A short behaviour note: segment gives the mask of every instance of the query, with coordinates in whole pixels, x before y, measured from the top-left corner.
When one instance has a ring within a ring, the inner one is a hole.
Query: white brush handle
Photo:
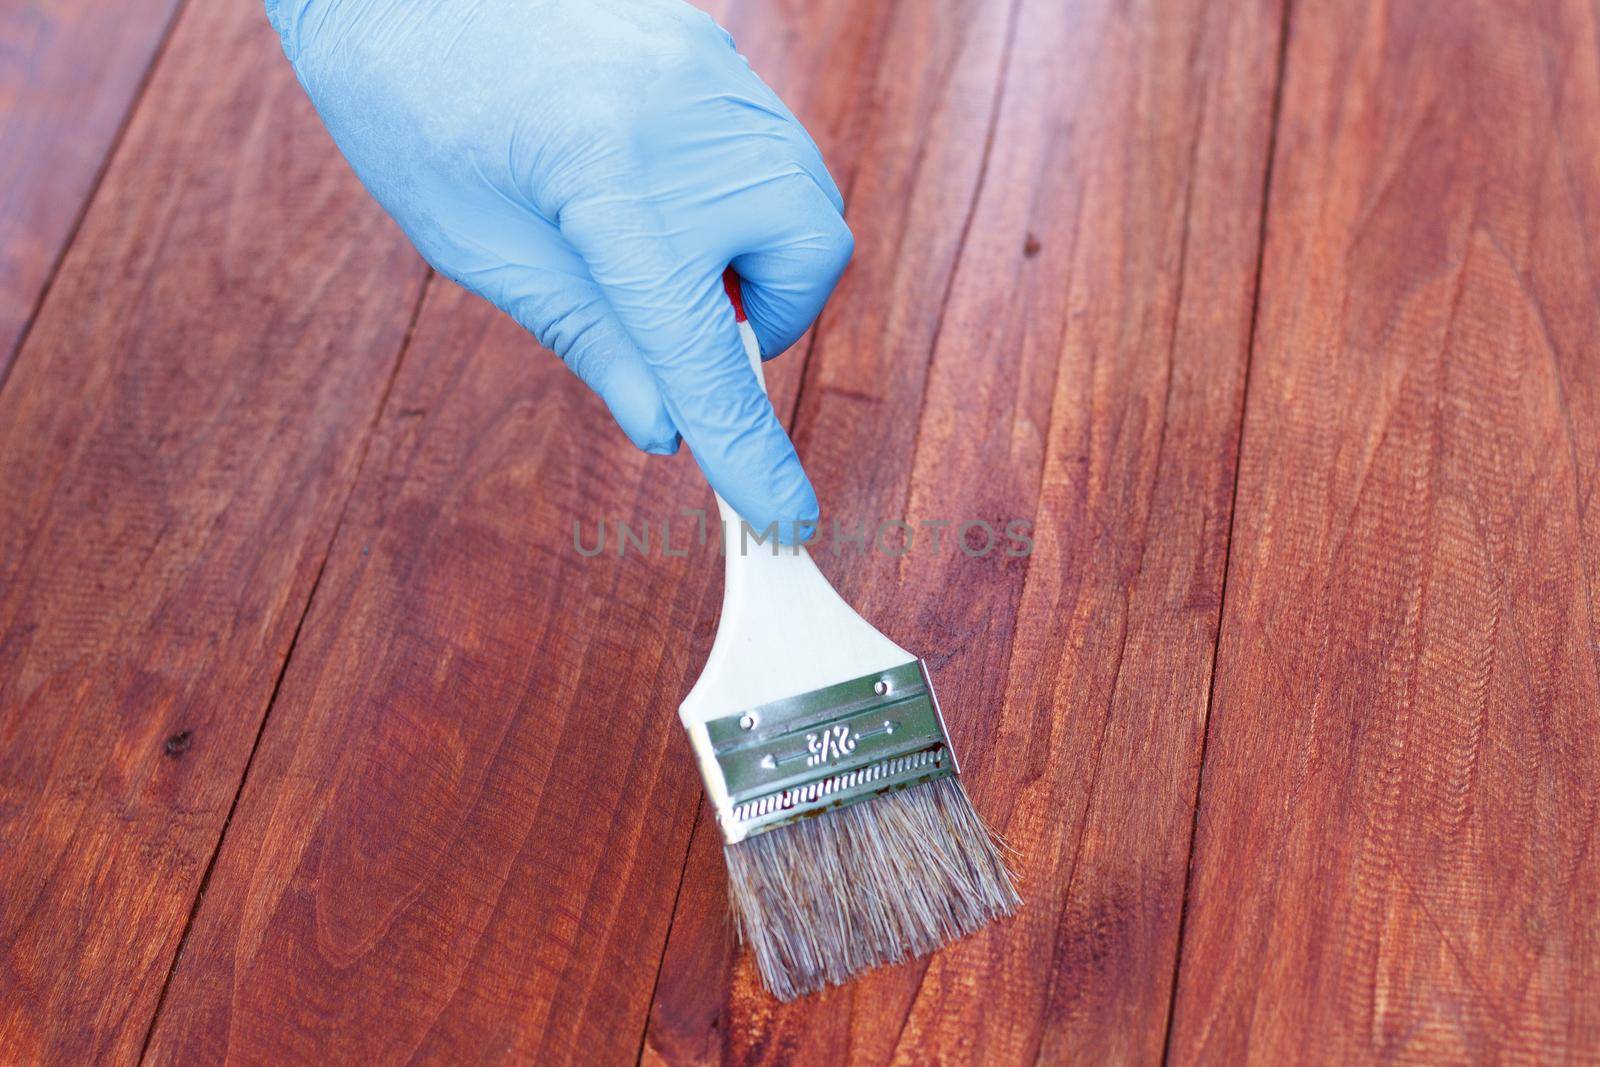
[[[694,728],[716,718],[854,678],[916,659],[870,626],[838,596],[803,546],[782,547],[745,538],[739,516],[718,494],[717,505],[724,522],[725,590],[716,639],[700,678],[680,707],[680,716],[698,743],[704,731]],[[754,373],[765,390],[758,343],[752,328],[740,315],[739,330]]]
[[[767,389],[758,340],[751,326],[741,313],[737,325],[746,355],[749,360],[758,385],[765,396]],[[724,529],[732,534],[734,545],[738,544],[741,518],[733,507],[718,492],[712,491]],[[729,573],[731,577],[733,564],[729,555]],[[724,548],[728,547],[725,533]]]

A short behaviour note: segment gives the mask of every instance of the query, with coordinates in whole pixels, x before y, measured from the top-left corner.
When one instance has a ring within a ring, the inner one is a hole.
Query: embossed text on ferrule
[[[816,766],[842,757],[854,751],[857,743],[855,733],[851,728],[845,725],[836,725],[823,731],[806,734],[807,750],[809,754],[807,761],[808,766]]]

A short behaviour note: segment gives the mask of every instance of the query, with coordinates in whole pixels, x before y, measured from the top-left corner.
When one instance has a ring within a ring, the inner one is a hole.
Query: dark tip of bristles
[[[751,946],[766,986],[783,1001],[847,980],[864,969],[918,957],[1013,912],[1021,904],[994,838],[975,811],[958,779],[951,777],[898,791],[725,846],[731,901],[740,938]]]

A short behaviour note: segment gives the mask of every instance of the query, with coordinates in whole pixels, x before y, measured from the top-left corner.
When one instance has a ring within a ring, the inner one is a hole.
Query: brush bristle
[[[733,908],[740,938],[751,946],[766,986],[783,1001],[847,980],[862,970],[923,955],[1015,910],[1021,904],[997,846],[957,778],[950,777],[904,789],[761,834],[725,848]]]

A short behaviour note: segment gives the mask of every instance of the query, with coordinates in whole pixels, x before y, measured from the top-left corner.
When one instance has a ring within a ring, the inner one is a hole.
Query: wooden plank
[[[9,1062],[127,1062],[135,1060],[351,483],[426,272],[354,180],[314,121],[255,0],[199,4],[187,11],[0,397],[0,753],[0,1048]]]
[[[1296,5],[1276,158],[1232,552],[1171,1047],[1177,1062],[1590,1062],[1600,1046],[1600,701],[1595,604],[1600,521],[1592,506],[1600,463],[1600,302],[1594,241],[1600,230],[1600,27],[1593,4],[1468,2],[1450,5],[1347,2]]]
[[[129,0],[109,5],[89,0],[56,0],[0,5],[0,382],[91,192],[167,29],[179,0]]]
[[[155,1029],[151,1062],[620,1062],[636,1057],[701,789],[674,710],[708,646],[722,565],[713,547],[679,559],[614,551],[586,559],[574,549],[574,520],[592,543],[596,520],[652,527],[671,516],[675,552],[693,546],[680,507],[710,507],[710,495],[687,453],[666,461],[633,450],[578,380],[496,310],[448,285],[430,292]],[[742,49],[807,123],[834,164],[851,157],[850,137],[887,11],[852,0],[802,5],[762,0],[725,13]],[[778,361],[772,381],[786,407],[798,378]]]
[[[796,431],[827,509],[845,523],[1033,518],[1036,549],[1027,560],[919,548],[902,559],[822,556],[822,564],[896,641],[929,657],[976,803],[1013,845],[1026,903],[1020,916],[940,954],[783,1007],[762,993],[715,912],[723,896],[720,849],[708,818],[698,826],[646,1048],[658,1062],[1108,1062],[1156,1060],[1162,1054],[1222,577],[1255,272],[1280,18],[1274,2],[1023,3],[916,8],[885,55],[884,85],[934,82],[881,110],[852,206],[859,266],[819,328]],[[987,159],[973,169],[963,152],[988,140]]]

